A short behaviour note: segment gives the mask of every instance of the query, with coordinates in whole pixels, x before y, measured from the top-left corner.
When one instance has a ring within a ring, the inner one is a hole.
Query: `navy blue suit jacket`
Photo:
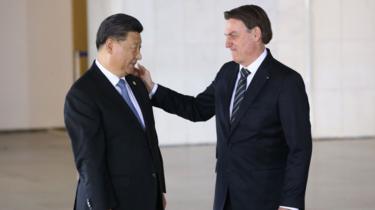
[[[160,85],[152,99],[153,105],[192,121],[206,121],[215,115],[216,119],[217,143],[217,161],[216,170],[217,174],[214,205],[214,210],[222,210],[228,191],[230,195],[233,210],[251,210],[255,209],[268,210],[276,210],[280,205],[304,209],[304,200],[312,148],[312,144],[308,100],[303,81],[298,73],[274,59],[268,50],[268,54],[256,73],[246,92],[238,112],[238,116],[231,126],[229,118],[229,110],[230,102],[240,65],[234,62],[229,62],[223,65],[213,82],[201,93],[195,97],[183,95]]]
[[[64,113],[66,127],[71,139],[76,166],[79,173],[79,179],[74,210],[105,210],[111,208],[115,210],[126,210],[130,209],[145,210],[156,209],[156,203],[161,204],[161,196],[165,189],[163,164],[155,128],[152,107],[147,91],[143,83],[138,77],[128,76],[126,78],[141,108],[146,127],[145,131],[131,110],[121,96],[105,76],[94,63],[90,69],[73,85],[67,94]]]

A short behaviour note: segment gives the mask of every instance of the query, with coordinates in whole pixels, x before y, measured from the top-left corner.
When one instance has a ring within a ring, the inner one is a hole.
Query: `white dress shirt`
[[[240,65],[237,77],[235,84],[235,87],[233,91],[230,105],[229,110],[229,115],[230,113],[229,119],[231,118],[234,100],[235,94],[237,88],[238,82],[241,76],[240,70],[243,68],[244,68],[250,71],[250,73],[247,77],[246,90],[253,79],[256,72],[261,64],[264,60],[267,54],[267,52],[265,48],[264,50],[260,56],[252,63],[248,66],[247,67]]]
[[[118,92],[121,96],[121,89],[117,85],[120,80],[121,79],[125,80],[126,88],[128,92],[129,96],[129,97],[137,112],[142,122],[144,128],[145,126],[144,119],[139,105],[132,91],[124,76],[120,78],[112,73],[108,70],[102,65],[100,63],[96,58],[95,63],[98,67],[100,70],[110,82]]]

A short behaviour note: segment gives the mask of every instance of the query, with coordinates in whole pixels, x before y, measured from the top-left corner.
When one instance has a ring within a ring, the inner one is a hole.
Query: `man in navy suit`
[[[152,106],[147,89],[140,79],[131,75],[134,70],[134,66],[141,57],[140,53],[142,25],[136,18],[124,14],[115,14],[105,19],[101,24],[97,33],[96,45],[98,49],[97,57],[89,70],[77,81],[73,85],[67,94],[64,113],[66,127],[71,139],[76,166],[79,173],[79,178],[74,209],[79,210],[161,210],[165,208],[165,201],[164,197],[165,187],[163,164],[154,123]]]
[[[160,85],[154,84],[148,71],[142,66],[138,74],[144,81],[149,91],[153,94],[152,99],[153,105],[192,121],[205,121],[216,115],[217,142],[216,187],[215,191],[214,210],[252,210],[305,209],[305,194],[312,149],[311,127],[309,117],[309,104],[302,77],[295,71],[281,63],[272,57],[270,50],[265,47],[272,38],[271,24],[264,10],[257,5],[246,5],[225,12],[226,26],[225,30],[226,40],[226,46],[231,52],[233,60],[224,64],[211,84],[201,93],[195,97],[183,95]]]

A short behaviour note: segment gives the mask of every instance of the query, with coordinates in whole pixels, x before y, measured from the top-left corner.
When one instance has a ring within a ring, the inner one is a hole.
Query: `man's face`
[[[254,32],[257,27],[253,28],[254,29],[249,30],[241,20],[233,19],[227,19],[226,22],[225,32],[226,40],[226,48],[229,48],[231,51],[233,61],[240,64],[245,66],[249,65],[253,58],[256,50],[257,39],[256,38]]]
[[[141,39],[140,33],[136,32],[128,32],[127,36],[125,40],[114,40],[113,42],[112,55],[112,62],[116,69],[120,74],[125,75],[133,73],[135,64],[137,63],[137,61],[141,59],[141,55],[140,51],[141,45],[142,40]]]

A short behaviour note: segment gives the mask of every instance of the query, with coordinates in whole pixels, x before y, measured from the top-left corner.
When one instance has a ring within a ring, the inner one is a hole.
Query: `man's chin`
[[[236,62],[238,61],[238,56],[236,56],[232,54],[231,57],[232,55],[232,60]]]
[[[232,57],[232,60],[237,63],[239,63],[240,62],[238,58],[234,57]]]

